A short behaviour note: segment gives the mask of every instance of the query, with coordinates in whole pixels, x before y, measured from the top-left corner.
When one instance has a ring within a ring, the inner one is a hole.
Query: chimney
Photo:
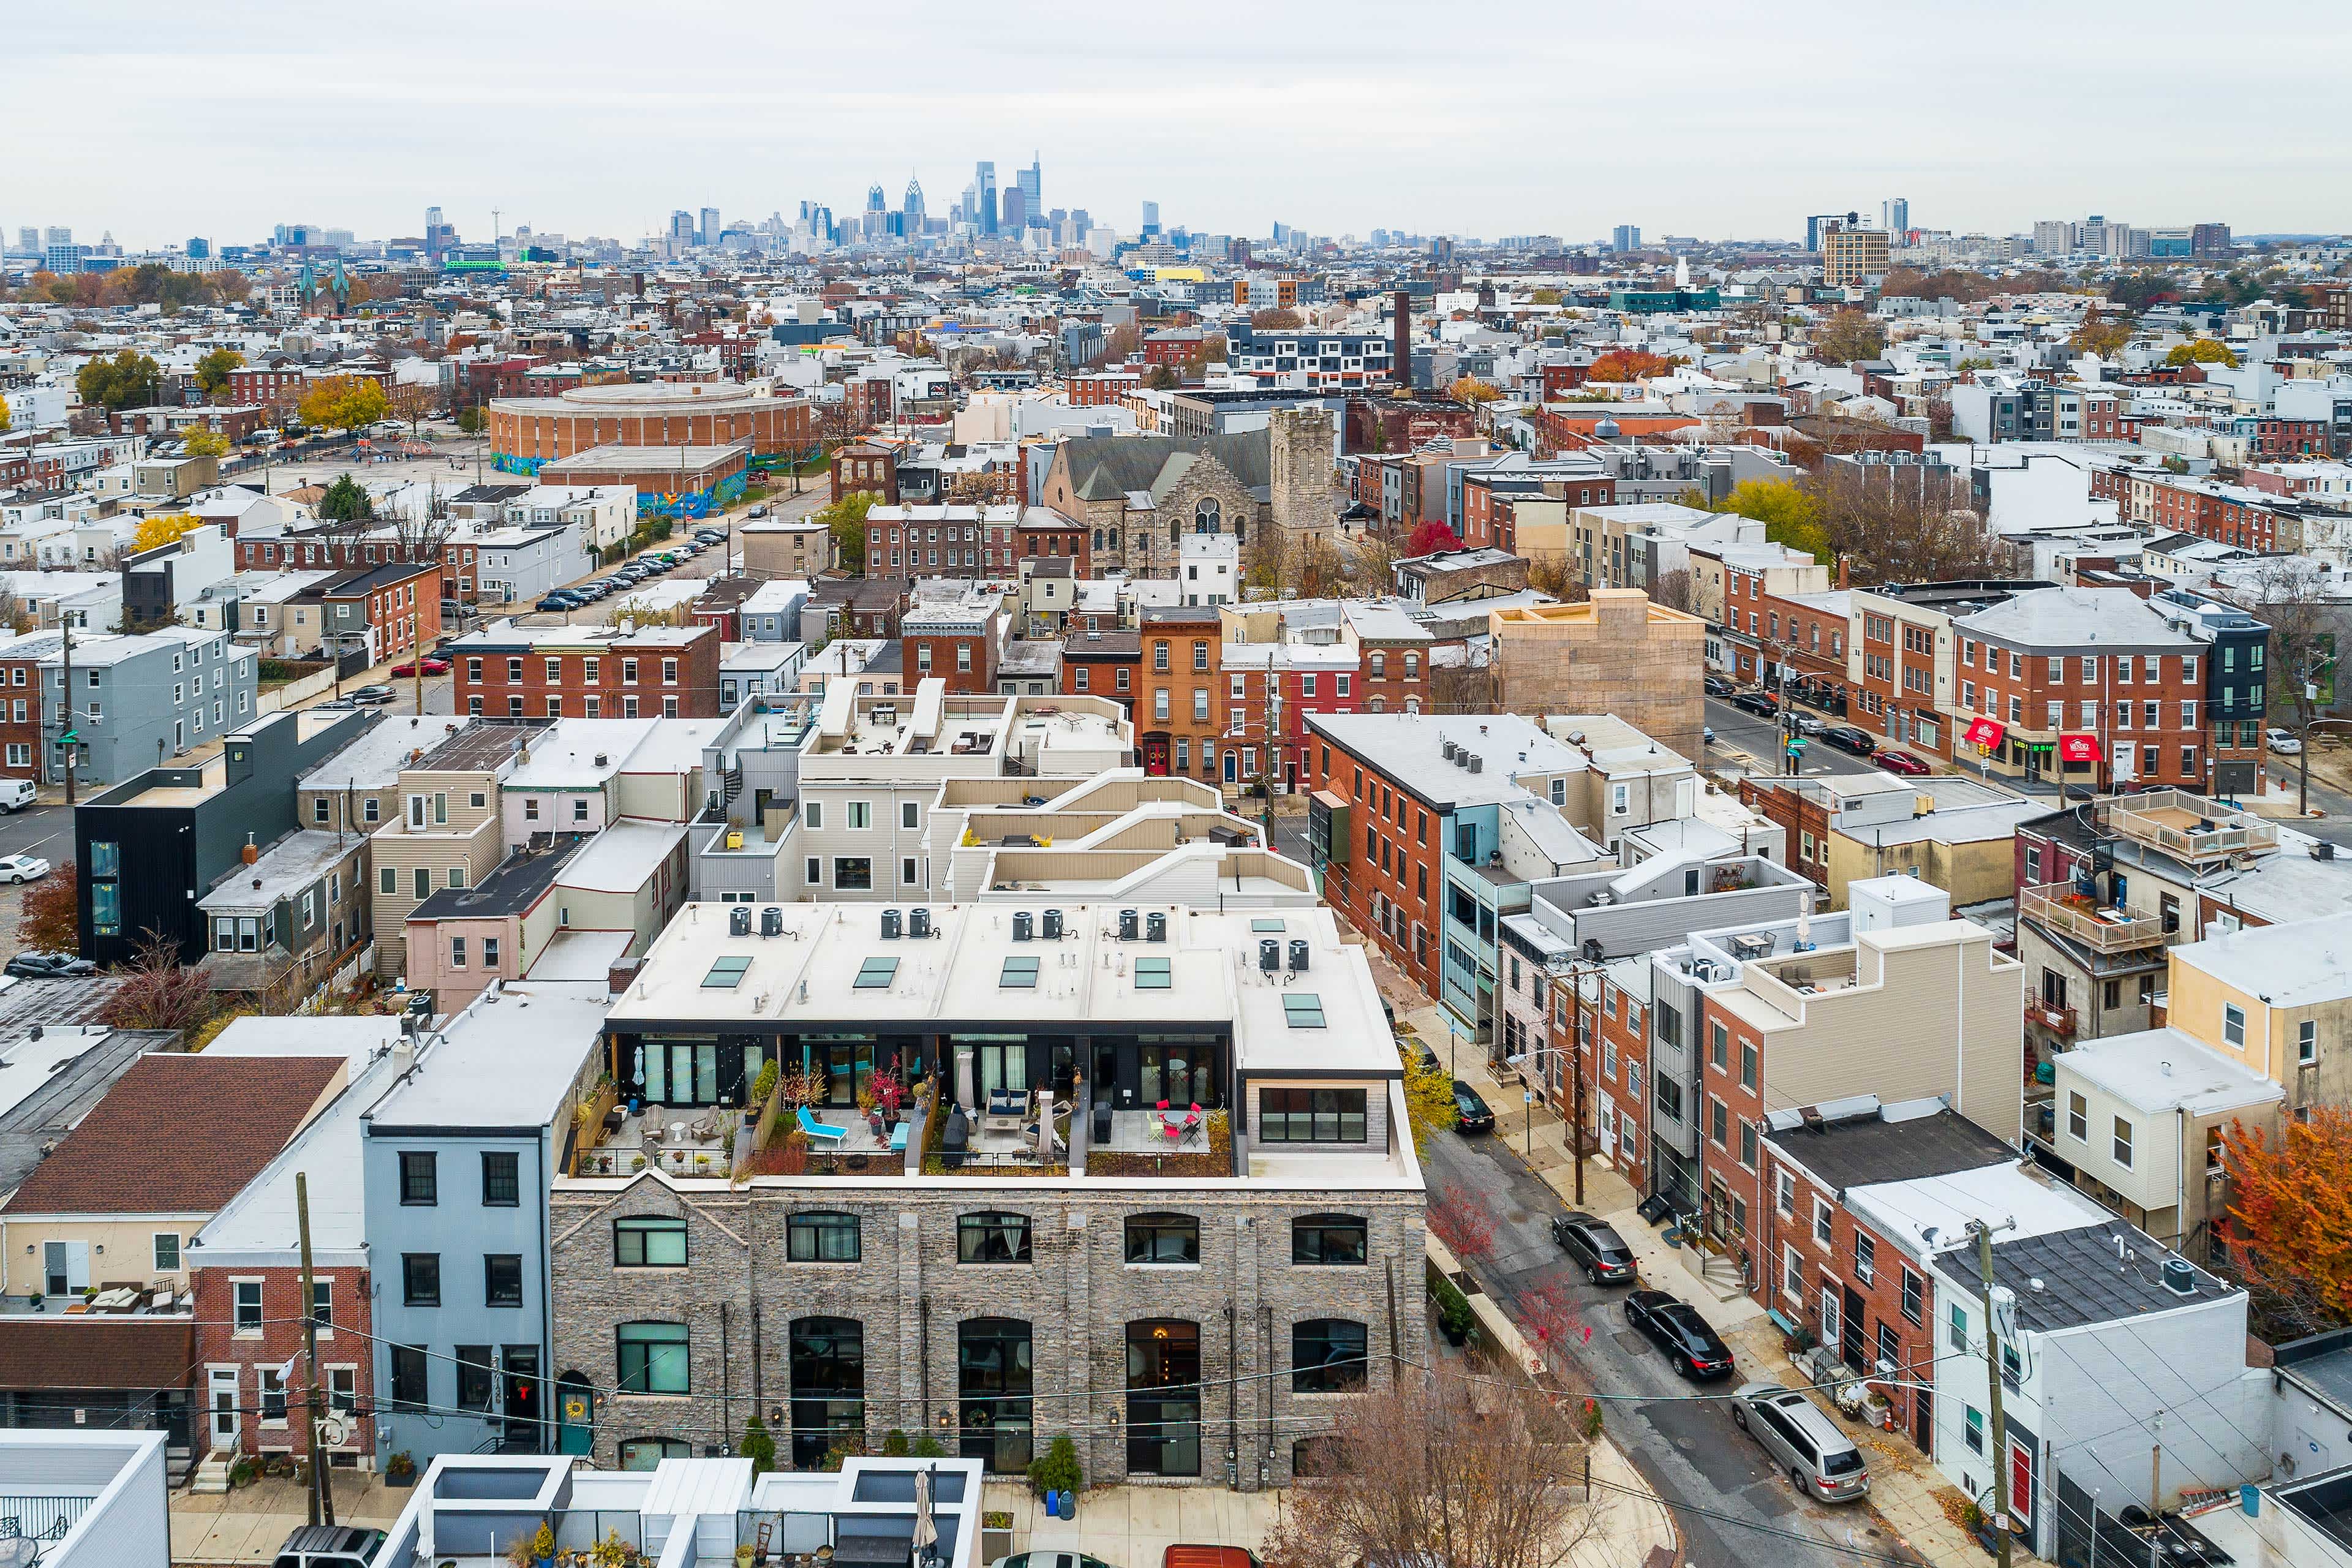
[[[1399,388],[1410,391],[1412,384],[1410,348],[1411,294],[1409,290],[1399,289],[1392,295],[1393,317],[1392,375]]]
[[[248,834],[247,839],[241,850],[242,863],[249,867],[257,863],[259,857],[258,846],[253,841],[252,834]]]

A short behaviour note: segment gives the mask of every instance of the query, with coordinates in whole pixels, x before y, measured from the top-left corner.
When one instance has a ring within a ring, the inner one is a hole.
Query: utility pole
[[[308,1368],[307,1418],[308,1445],[312,1481],[310,1499],[310,1524],[335,1524],[330,1466],[320,1446],[323,1400],[319,1373],[315,1291],[306,1173],[296,1172],[295,1185],[302,1293],[301,1303]]]
[[[1992,1258],[1991,1228],[1979,1219],[1968,1224],[1975,1238],[1980,1281],[1980,1301],[1985,1320],[1985,1356],[1988,1374],[1992,1449],[1993,1485],[1996,1505],[1990,1515],[1995,1533],[1999,1568],[2011,1568],[2012,1527],[2006,1485],[2007,1445],[2002,1394],[2002,1377],[1997,1323],[1994,1314],[1992,1293],[1995,1287]]]
[[[72,721],[72,682],[70,612],[60,603],[59,620],[62,639],[61,658],[61,688],[58,715],[59,742],[64,771],[65,804],[71,808],[76,801],[74,762],[75,730]]]
[[[1581,1134],[1586,1110],[1584,1063],[1587,1033],[1580,983],[1584,971],[1580,965],[1571,972],[1571,999],[1575,1023],[1573,1034],[1576,1049],[1571,1058],[1573,1121],[1567,1131],[1566,1149],[1572,1166],[1574,1203],[1580,1210],[1585,1203],[1585,1163],[1581,1149]]]

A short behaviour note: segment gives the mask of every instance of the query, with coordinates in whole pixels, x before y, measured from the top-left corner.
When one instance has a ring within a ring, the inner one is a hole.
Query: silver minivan
[[[1732,1420],[1759,1442],[1788,1473],[1799,1489],[1823,1502],[1853,1501],[1868,1494],[1870,1479],[1862,1453],[1825,1414],[1799,1391],[1775,1384],[1758,1382],[1742,1385],[1731,1397]]]

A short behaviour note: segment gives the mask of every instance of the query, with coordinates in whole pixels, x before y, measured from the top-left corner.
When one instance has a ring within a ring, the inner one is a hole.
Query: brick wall
[[[246,1455],[310,1452],[302,1405],[310,1387],[303,1346],[301,1277],[299,1268],[197,1267],[191,1270],[199,1362],[191,1377],[203,1410],[192,1414],[192,1439],[198,1454],[212,1447],[213,1370],[235,1371],[239,1450]],[[333,1394],[338,1370],[349,1373],[347,1387],[357,1412],[372,1409],[373,1398],[369,1273],[364,1268],[319,1267],[313,1278],[327,1287],[328,1314],[318,1333],[318,1354],[322,1381]],[[264,1420],[263,1373],[281,1369],[289,1359],[295,1359],[295,1374],[288,1383],[284,1418]],[[344,1442],[330,1451],[352,1454],[356,1464],[372,1464],[375,1437],[373,1419],[361,1414]],[[236,1283],[259,1283],[262,1326],[240,1331],[236,1325]]]

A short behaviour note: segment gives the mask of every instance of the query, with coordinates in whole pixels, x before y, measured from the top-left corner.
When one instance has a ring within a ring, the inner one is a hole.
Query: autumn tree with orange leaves
[[[2275,1135],[2233,1121],[2224,1155],[2231,1193],[2231,1232],[2224,1237],[2233,1267],[2255,1297],[2260,1310],[2284,1327],[2307,1332],[2352,1322],[2352,1110],[2312,1107],[2307,1121],[2289,1122]]]
[[[1627,383],[1666,374],[1690,363],[1686,356],[1663,355],[1634,348],[1611,349],[1598,357],[1588,370],[1587,380],[1591,382]]]

